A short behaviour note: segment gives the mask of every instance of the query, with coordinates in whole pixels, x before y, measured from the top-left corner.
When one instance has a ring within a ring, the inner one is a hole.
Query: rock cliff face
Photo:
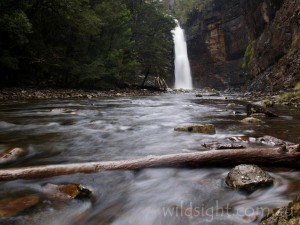
[[[189,56],[192,71],[194,86],[199,87],[211,86],[216,88],[223,89],[233,86],[240,86],[245,82],[245,78],[242,67],[244,54],[249,38],[248,38],[245,20],[241,10],[240,0],[230,0],[225,2],[225,0],[213,0],[209,7],[202,11],[193,10],[186,24],[186,32]]]
[[[242,0],[242,7],[245,13],[246,22],[253,45],[252,54],[249,55],[248,62],[246,62],[248,71],[253,78],[248,88],[249,90],[266,91],[277,91],[279,90],[293,87],[296,83],[300,81],[300,0],[263,0],[265,1],[252,0],[250,6],[249,5],[250,1]]]
[[[271,89],[281,89],[283,84],[286,87],[292,86],[299,78],[299,20],[300,22],[299,0],[211,0],[211,4],[203,10],[195,10],[191,12],[188,20],[185,25],[187,38],[189,55],[194,82],[194,86],[199,87],[209,86],[221,89],[233,87],[241,87],[247,82],[250,90],[265,90],[266,85]]]

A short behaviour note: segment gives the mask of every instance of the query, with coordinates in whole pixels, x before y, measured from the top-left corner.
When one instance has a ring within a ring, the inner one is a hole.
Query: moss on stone
[[[274,211],[270,214],[263,218],[260,224],[261,225],[299,225],[300,217],[300,204],[299,199],[300,201],[300,196],[298,196],[294,201],[288,204],[288,206],[284,207],[281,208]]]
[[[297,32],[297,34],[293,35],[292,43],[291,43],[288,54],[289,55],[293,54],[297,49],[298,51],[298,47],[297,44],[298,44],[300,40],[300,36]]]
[[[294,90],[300,92],[300,82],[299,82],[295,85]]]
[[[255,45],[256,41],[255,40],[251,40],[249,41],[244,54],[244,63],[242,64],[242,68],[244,69],[248,69],[249,67],[249,65],[254,56],[255,50]]]

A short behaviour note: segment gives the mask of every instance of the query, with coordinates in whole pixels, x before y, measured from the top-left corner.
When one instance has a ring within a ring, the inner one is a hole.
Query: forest
[[[0,69],[2,85],[11,86],[57,87],[68,88],[89,88],[108,89],[112,87],[126,87],[132,85],[141,85],[145,76],[150,75],[164,77],[170,76],[173,62],[173,44],[171,31],[175,26],[174,19],[166,13],[163,2],[155,0],[149,1],[126,0],[4,0],[0,4]]]

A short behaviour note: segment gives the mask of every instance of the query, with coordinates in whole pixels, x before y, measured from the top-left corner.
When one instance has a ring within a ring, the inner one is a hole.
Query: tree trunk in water
[[[240,150],[235,149],[223,150],[215,150],[202,152],[173,154],[158,156],[148,156],[143,158],[127,160],[100,162],[93,162],[69,164],[36,166],[31,167],[12,169],[4,169],[0,170],[0,181],[5,181],[19,179],[33,179],[80,173],[92,173],[110,170],[136,170],[145,168],[164,167],[205,167],[212,166],[221,167],[240,164],[254,164],[266,166],[282,166],[298,168],[300,167],[300,157],[299,144],[286,150],[285,148],[244,149]]]
[[[164,79],[159,77],[157,77],[155,78],[155,82],[154,86],[161,90],[165,90],[164,91],[168,89],[168,87]]]

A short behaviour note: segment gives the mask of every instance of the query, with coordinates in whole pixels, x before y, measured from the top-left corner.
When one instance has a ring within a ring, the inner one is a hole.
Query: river
[[[28,150],[29,154],[21,160],[12,164],[1,166],[6,168],[50,164],[115,160],[135,158],[152,155],[200,151],[206,150],[200,144],[214,141],[229,142],[228,138],[236,136],[257,137],[268,135],[294,142],[299,142],[300,132],[300,110],[283,107],[273,108],[280,117],[271,119],[263,119],[267,122],[262,125],[246,125],[238,122],[245,117],[245,101],[238,100],[236,95],[217,97],[196,98],[194,92],[182,94],[165,94],[161,96],[108,98],[84,100],[60,100],[20,101],[0,103],[0,150],[15,146],[19,146]],[[46,198],[36,206],[17,217],[0,219],[0,224],[35,225],[175,225],[202,225],[206,224],[225,225],[258,224],[264,210],[285,205],[300,191],[300,171],[272,167],[267,169],[275,179],[274,185],[270,188],[258,190],[249,195],[226,187],[224,179],[231,168],[220,168],[206,168],[202,169],[174,168],[145,169],[137,171],[113,171],[94,174],[77,174],[37,180],[19,180],[0,183],[0,198],[29,193],[41,193],[45,184],[79,183],[91,189],[94,193],[91,199],[71,201],[56,203]],[[191,123],[211,123],[215,125],[218,134],[210,135],[175,132],[173,127]],[[233,109],[225,107],[230,103],[234,103]],[[243,143],[245,145],[260,146],[256,144]],[[238,111],[243,114],[233,114]]]

